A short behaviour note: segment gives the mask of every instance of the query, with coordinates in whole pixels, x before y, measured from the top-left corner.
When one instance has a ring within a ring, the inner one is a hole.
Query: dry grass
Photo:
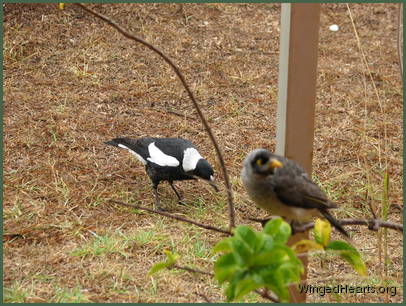
[[[146,274],[152,264],[163,259],[163,249],[171,249],[181,254],[182,264],[211,270],[213,259],[208,250],[221,238],[217,234],[150,214],[109,206],[106,201],[113,199],[140,203],[151,207],[153,202],[150,184],[142,168],[128,154],[105,146],[102,142],[116,136],[181,136],[192,140],[218,170],[214,151],[184,91],[166,64],[142,46],[130,43],[106,25],[67,3],[65,11],[58,10],[56,4],[6,4],[4,27],[4,284],[5,302],[48,302],[169,302],[204,301],[195,292],[204,294],[214,301],[223,301],[221,290],[209,277],[171,270],[150,278]],[[341,204],[337,217],[356,217],[371,216],[365,199],[368,191],[374,208],[381,205],[384,167],[387,160],[390,178],[390,220],[402,223],[402,91],[396,51],[396,4],[368,4],[350,5],[383,106],[381,110],[359,52],[345,4],[322,5],[314,162],[314,176],[334,200]],[[256,147],[274,148],[280,4],[187,4],[105,4],[94,7],[165,51],[181,68],[194,91],[224,152],[233,185],[238,212],[237,221],[247,223],[243,215],[264,216],[248,200],[239,180],[241,163],[247,152]],[[389,284],[403,287],[402,235],[389,231],[390,256],[385,266],[378,256],[377,234],[355,227],[355,239],[366,260],[370,274],[368,280],[357,278],[348,267],[335,260],[327,260],[322,269],[318,257],[311,260],[309,279],[310,284]],[[176,198],[165,183],[160,189],[165,205],[188,217],[219,226],[228,224],[225,192],[215,194],[203,184],[185,182],[178,185],[192,206],[176,206]],[[341,298],[348,302],[403,301],[400,287],[395,298],[385,295],[309,296],[309,301],[335,301]],[[329,24],[339,24],[339,32],[328,31]],[[253,294],[246,301],[261,301]]]

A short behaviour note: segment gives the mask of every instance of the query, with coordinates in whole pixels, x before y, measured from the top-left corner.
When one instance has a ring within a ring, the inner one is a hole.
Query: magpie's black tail
[[[117,143],[112,140],[111,141],[107,141],[103,143],[109,145],[113,146],[118,147],[118,143]]]
[[[105,144],[117,147],[119,147],[119,144],[126,144],[126,139],[124,138],[115,138],[110,141],[103,142],[105,143]]]
[[[349,235],[339,223],[327,210],[320,210],[321,213],[334,227],[345,236],[348,238],[350,238]]]

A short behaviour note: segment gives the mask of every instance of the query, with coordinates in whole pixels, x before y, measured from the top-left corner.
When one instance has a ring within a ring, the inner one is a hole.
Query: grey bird
[[[308,221],[313,217],[323,216],[340,232],[348,238],[348,234],[334,217],[330,214],[329,209],[337,208],[337,205],[329,200],[326,195],[309,177],[305,170],[295,162],[282,156],[274,154],[265,149],[255,149],[248,154],[244,161],[241,176],[244,185],[250,198],[260,207],[275,215],[283,217],[294,222],[299,222]]]

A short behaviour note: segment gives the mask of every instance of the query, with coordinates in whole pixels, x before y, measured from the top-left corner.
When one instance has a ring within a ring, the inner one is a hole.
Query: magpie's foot
[[[170,210],[170,209],[162,207],[159,207],[154,209],[157,211],[164,212],[169,212]]]
[[[163,211],[165,210],[161,207],[160,202],[161,201],[156,201],[153,206],[153,209],[157,211]]]

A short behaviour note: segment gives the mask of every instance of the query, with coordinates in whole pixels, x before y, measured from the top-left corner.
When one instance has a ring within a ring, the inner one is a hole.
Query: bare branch
[[[264,298],[271,301],[275,303],[280,303],[279,299],[269,294],[268,290],[265,287],[262,291],[260,290],[255,290],[255,292]]]
[[[174,264],[169,268],[175,268],[186,271],[191,272],[202,274],[213,276],[215,275],[213,273],[200,270],[188,267],[180,266]],[[270,295],[268,290],[265,288],[262,290],[255,290],[255,292],[264,298],[273,302],[278,303],[280,302],[277,298],[272,295]],[[197,293],[196,293],[204,298],[206,297],[202,295]]]
[[[213,273],[200,270],[188,267],[183,266],[179,266],[175,264],[174,264],[169,268],[176,268],[182,270],[184,270],[190,272],[196,273],[203,274],[211,276],[215,276],[214,275]]]
[[[199,227],[218,232],[228,235],[232,235],[230,231],[221,229],[210,225],[206,225],[192,220],[188,219],[172,214],[162,211],[151,209],[149,208],[131,204],[115,200],[109,200],[112,202],[120,205],[129,207],[146,211],[164,216],[184,222],[188,223],[193,224]]]
[[[372,206],[372,200],[367,194],[366,200],[372,215],[373,219],[377,219],[377,216]]]
[[[201,293],[195,292],[195,294],[201,297],[205,300],[206,303],[212,303],[210,299],[205,295]]]
[[[342,220],[337,220],[341,226],[348,225],[367,225],[369,230],[377,231],[380,227],[387,228],[403,232],[403,225],[391,222],[378,219],[340,219]],[[304,232],[314,227],[314,222],[307,222],[309,223],[297,224],[293,224],[291,225],[294,232]],[[270,219],[246,218],[249,220],[261,223],[263,227]]]
[[[133,40],[142,44],[151,50],[157,53],[167,63],[171,66],[185,88],[202,122],[204,127],[210,138],[215,148],[222,170],[226,187],[227,195],[228,199],[229,213],[229,226],[230,232],[235,226],[235,214],[233,200],[233,195],[228,174],[223,157],[222,153],[212,132],[210,127],[201,110],[199,105],[196,100],[183,75],[178,68],[169,57],[168,57],[160,50],[154,46],[142,39],[130,33],[114,22],[112,20],[101,14],[80,3],[75,3],[81,8],[109,24],[111,26],[127,38]]]

